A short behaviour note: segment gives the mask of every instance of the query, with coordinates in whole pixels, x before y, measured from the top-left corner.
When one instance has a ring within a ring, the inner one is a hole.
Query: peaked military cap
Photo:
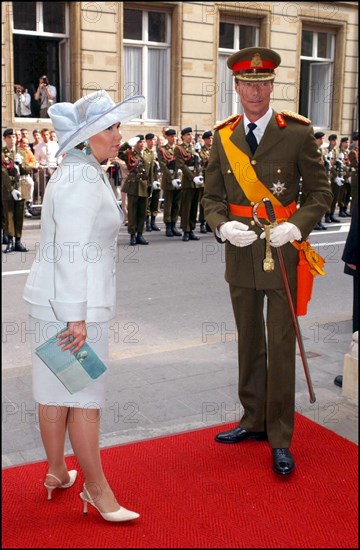
[[[152,139],[156,136],[152,133],[149,133],[145,135],[145,139],[148,140]]]
[[[252,47],[248,48],[245,48],[231,55],[227,60],[227,67],[232,70],[234,76],[237,80],[246,81],[264,81],[273,80],[275,77],[275,68],[277,68],[281,62],[281,58],[279,54],[273,50],[267,48],[257,47]]]
[[[314,137],[317,139],[324,137],[325,135],[324,133],[319,131],[319,132],[314,133]]]
[[[210,137],[214,135],[213,134],[212,131],[208,130],[210,131],[206,131],[202,134],[202,138],[205,139]]]
[[[7,128],[9,129],[5,129],[3,133],[3,137],[8,137],[6,136],[14,135],[14,130],[11,128]]]
[[[165,131],[165,135],[168,136],[172,135],[176,135],[176,130],[174,129],[169,128]]]
[[[335,140],[337,139],[337,135],[336,134],[332,134],[328,136],[328,139],[331,140]]]
[[[143,141],[145,138],[143,137],[145,136],[140,134],[135,136],[140,139],[139,140],[139,141]]]
[[[349,137],[342,137],[340,143],[348,142],[349,141]]]
[[[186,135],[184,134],[192,133],[192,129],[191,127],[187,127],[181,130],[181,136]]]

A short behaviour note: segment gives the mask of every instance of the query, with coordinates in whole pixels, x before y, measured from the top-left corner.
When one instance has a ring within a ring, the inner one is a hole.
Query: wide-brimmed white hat
[[[51,119],[59,141],[59,148],[56,154],[58,156],[68,151],[77,145],[118,122],[123,124],[137,117],[145,111],[145,97],[140,95],[128,98],[119,103],[114,102],[105,90],[98,90],[83,97],[74,103],[63,102],[54,104],[48,109],[48,113]]]

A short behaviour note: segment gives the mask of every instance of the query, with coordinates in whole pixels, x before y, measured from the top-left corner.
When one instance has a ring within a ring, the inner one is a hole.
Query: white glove
[[[197,142],[196,141],[194,148],[196,152],[199,152],[201,149],[201,143]]]
[[[172,182],[172,184],[175,189],[179,189],[181,185],[181,183],[180,179],[173,179]]]
[[[160,188],[160,182],[158,181],[153,181],[152,185],[152,189],[155,190],[159,190]]]
[[[339,186],[345,185],[344,184],[344,178],[342,178],[338,176],[335,179],[336,184]]]
[[[194,182],[196,186],[200,186],[203,185],[203,176],[199,175],[201,176],[197,176],[193,178],[193,182]]]
[[[330,163],[332,156],[330,152],[328,153],[327,153],[325,157],[327,161],[329,161]]]
[[[21,198],[21,192],[19,190],[15,189],[11,191],[12,197],[13,197],[15,201],[17,201],[21,200],[22,196]]]
[[[14,162],[17,164],[21,165],[22,163],[22,159],[20,153],[16,153],[14,156]]]
[[[301,240],[301,233],[298,227],[293,224],[288,222],[284,222],[270,229],[270,245],[274,247],[279,247],[289,242],[293,242],[295,240]],[[261,240],[265,238],[265,230],[260,236]]]
[[[343,161],[344,159],[344,153],[340,152],[338,156],[338,160]]]
[[[240,222],[236,221],[231,221],[225,223],[220,226],[219,231],[222,242],[228,241],[235,246],[239,247],[243,247],[247,246],[251,244],[257,239],[257,235],[254,231],[250,230],[248,226]]]

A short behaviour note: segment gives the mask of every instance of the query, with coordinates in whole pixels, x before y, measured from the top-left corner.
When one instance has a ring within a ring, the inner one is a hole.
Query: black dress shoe
[[[13,243],[13,238],[9,237],[8,239],[8,243],[6,249],[5,248],[4,253],[10,253],[15,251],[14,242]]]
[[[216,435],[215,438],[216,441],[222,443],[238,443],[244,441],[248,439],[254,439],[258,441],[266,440],[267,436],[266,432],[257,432],[249,431],[238,426],[228,431],[222,432]]]
[[[189,241],[190,237],[189,236],[190,233],[188,232],[184,232],[182,240],[185,241]]]
[[[2,244],[4,245],[8,245],[9,241],[9,240],[8,236],[4,234],[2,238]]]
[[[337,376],[336,376],[334,380],[334,384],[338,386],[338,387],[342,387],[343,379],[343,375],[339,375]]]
[[[189,240],[200,240],[200,238],[196,236],[193,232],[194,231],[190,231],[189,234]]]
[[[314,228],[314,230],[321,230],[322,228],[320,224],[321,223],[317,223]]]
[[[130,244],[131,246],[135,246],[136,244],[136,236],[135,234],[131,234],[130,239]]]
[[[282,475],[289,474],[293,471],[295,467],[295,463],[291,454],[290,450],[287,448],[275,448],[272,450],[273,454],[273,468],[274,472]]]
[[[207,233],[206,225],[205,223],[201,223],[200,226],[200,233],[205,233],[203,234]]]
[[[330,219],[330,215],[325,215],[325,223],[331,223],[332,220]]]
[[[339,220],[332,215],[330,215],[330,218],[331,222],[336,223],[340,223],[340,220]]]
[[[138,233],[136,237],[136,243],[139,244],[144,245],[148,245],[149,243],[150,242],[146,241],[142,234],[140,234]]]
[[[20,240],[16,240],[15,244],[14,251],[23,252],[28,252],[29,250],[22,244]]]

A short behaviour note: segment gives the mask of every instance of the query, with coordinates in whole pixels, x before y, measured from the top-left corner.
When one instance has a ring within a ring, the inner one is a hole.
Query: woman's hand
[[[87,334],[86,321],[76,321],[72,322],[67,322],[67,330],[63,331],[59,340],[58,345],[62,346],[62,351],[66,350],[71,349],[71,354],[79,351],[84,344],[86,340]]]

